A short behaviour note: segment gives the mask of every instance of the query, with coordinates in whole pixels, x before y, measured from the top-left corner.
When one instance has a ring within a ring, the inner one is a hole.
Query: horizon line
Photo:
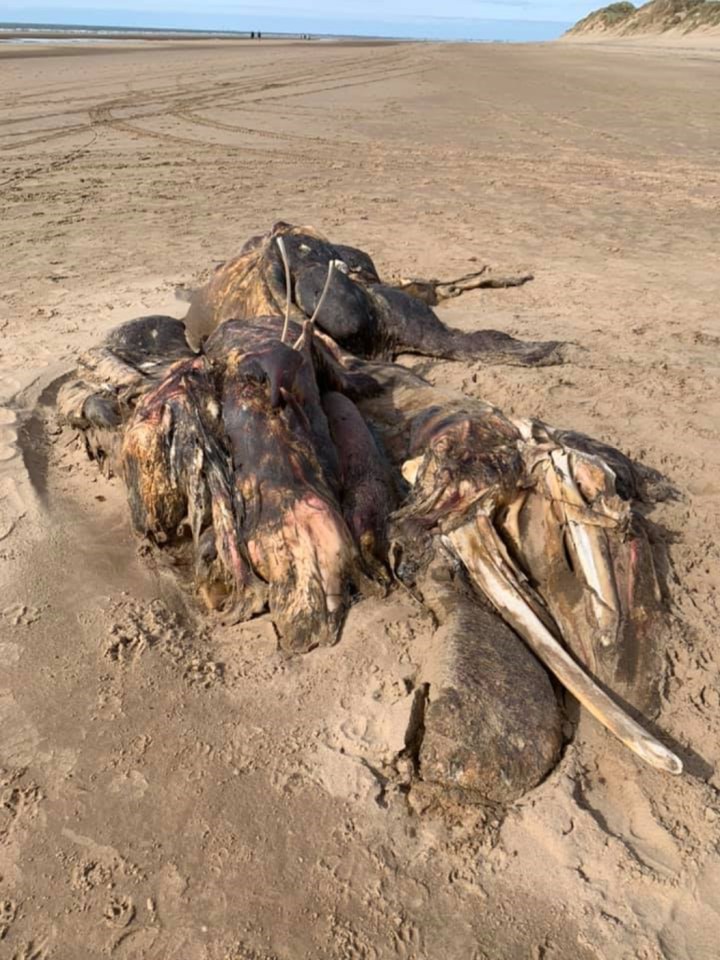
[[[103,31],[118,31],[156,33],[169,32],[189,34],[220,34],[239,37],[258,31],[251,28],[240,29],[231,27],[194,27],[169,25],[155,26],[147,26],[136,24],[63,22],[51,20],[0,20],[0,28],[18,28],[31,29],[48,28],[60,30]],[[477,40],[488,42],[514,42],[467,35],[463,38],[449,38],[430,35],[416,36],[400,33],[390,33],[352,32],[312,30],[306,27],[287,31],[266,28],[260,31],[268,36],[291,37],[306,35],[327,37],[379,39],[413,41],[458,42]],[[516,26],[554,27],[566,29],[572,25],[572,21],[505,19],[493,18],[460,18],[468,23]],[[412,30],[413,24],[411,20],[407,25]],[[274,15],[273,20],[281,19]],[[368,24],[368,32],[372,27]]]

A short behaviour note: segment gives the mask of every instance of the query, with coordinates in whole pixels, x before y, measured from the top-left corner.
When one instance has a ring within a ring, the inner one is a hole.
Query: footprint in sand
[[[0,782],[0,844],[10,841],[17,826],[25,821],[33,819],[36,814],[38,805],[43,798],[42,791],[35,783],[22,784],[22,774],[17,773],[4,777]],[[0,912],[0,926],[2,923],[2,916]],[[0,776],[4,773],[0,769]]]
[[[103,915],[107,923],[116,928],[125,928],[133,921],[136,911],[133,901],[130,897],[126,896],[119,897],[114,895],[110,900],[105,909]]]
[[[0,900],[0,942],[5,938],[11,926],[17,915],[18,905],[12,900]]]
[[[41,608],[35,607],[18,602],[10,605],[0,611],[0,615],[10,620],[13,626],[28,626],[37,622],[41,617],[42,612]]]

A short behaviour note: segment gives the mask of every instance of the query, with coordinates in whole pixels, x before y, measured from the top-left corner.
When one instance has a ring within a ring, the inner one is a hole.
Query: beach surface
[[[255,44],[200,42],[88,46],[0,48],[0,941],[0,958],[163,960],[712,960],[720,943],[720,647],[720,408],[718,55],[716,46],[603,45]],[[574,344],[566,365],[536,369],[422,361],[424,375],[490,401],[510,414],[533,416],[607,440],[650,469],[645,511],[660,552],[667,550],[667,619],[657,643],[664,653],[656,731],[682,755],[687,771],[676,779],[643,767],[591,718],[569,705],[568,746],[558,770],[510,811],[430,808],[377,778],[372,758],[398,749],[398,730],[386,722],[403,698],[415,647],[431,628],[409,595],[355,605],[338,646],[287,661],[279,655],[269,623],[211,629],[191,620],[170,576],[138,554],[118,480],[105,481],[54,417],[53,399],[79,353],[124,319],[150,313],[184,314],[176,289],[191,286],[277,219],[310,224],[373,255],[381,274],[454,278],[487,264],[500,273],[533,272],[535,280],[517,289],[471,292],[439,309],[446,322],[468,329],[493,326],[525,339],[564,339]]]

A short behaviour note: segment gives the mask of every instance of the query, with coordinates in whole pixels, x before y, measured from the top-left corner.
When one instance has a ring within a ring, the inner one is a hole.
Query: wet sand
[[[710,960],[720,938],[718,584],[720,513],[720,323],[718,319],[718,59],[647,47],[464,45],[227,44],[198,42],[113,48],[110,56],[82,50],[0,59],[0,598],[0,956],[68,959],[91,957],[274,960],[401,957],[458,960]],[[422,362],[425,373],[517,414],[532,414],[609,441],[656,472],[644,508],[670,560],[659,730],[682,755],[688,772],[678,780],[644,769],[587,715],[569,709],[574,736],[556,773],[503,817],[499,811],[427,810],[372,774],[372,759],[397,749],[398,731],[388,724],[427,622],[409,597],[357,604],[337,647],[290,661],[280,658],[268,624],[210,630],[189,622],[172,578],[137,554],[118,481],[104,481],[53,418],[52,399],[77,354],[122,319],[152,312],[184,313],[174,294],[279,218],[313,224],[339,241],[366,248],[385,275],[458,276],[486,262],[502,273],[533,272],[536,280],[517,289],[471,292],[440,310],[445,320],[468,329],[489,325],[526,339],[565,339],[578,344],[566,366],[540,369]]]

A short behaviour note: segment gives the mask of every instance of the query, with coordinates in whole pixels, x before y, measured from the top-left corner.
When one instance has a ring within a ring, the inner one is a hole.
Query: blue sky
[[[248,3],[219,0],[120,0],[47,0],[41,6],[9,1],[0,5],[0,18],[8,21],[197,28],[296,32],[341,33],[428,37],[443,39],[550,39],[595,7],[603,5],[604,0],[592,3],[561,0],[444,0],[355,0],[344,3],[331,0],[270,0]]]

